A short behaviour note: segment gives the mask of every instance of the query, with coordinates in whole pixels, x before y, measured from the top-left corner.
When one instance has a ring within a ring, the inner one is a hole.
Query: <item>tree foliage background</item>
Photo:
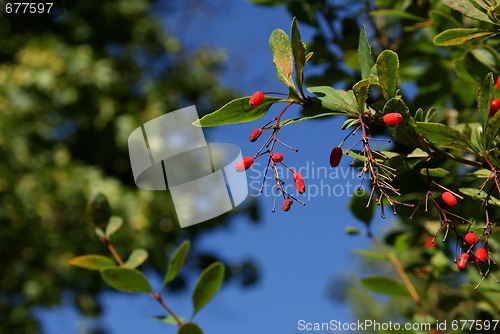
[[[222,255],[196,252],[196,237],[206,230],[223,227],[231,221],[230,215],[186,230],[179,231],[168,194],[141,191],[135,188],[131,175],[126,144],[129,133],[143,123],[170,110],[194,103],[202,113],[214,110],[236,96],[236,92],[218,82],[224,63],[223,53],[209,49],[187,50],[160,22],[157,11],[174,15],[189,9],[189,5],[171,1],[120,0],[96,2],[66,2],[69,11],[52,22],[28,26],[16,18],[0,17],[0,262],[2,266],[0,281],[0,333],[37,333],[41,329],[32,314],[33,306],[56,306],[68,292],[83,315],[98,315],[101,308],[96,297],[105,287],[94,273],[68,269],[67,260],[79,254],[98,253],[103,250],[83,216],[87,199],[98,190],[107,194],[115,215],[123,217],[126,224],[116,243],[149,249],[149,264],[161,275],[165,265],[165,256],[180,239],[192,239],[195,255],[190,263],[192,268],[201,268]],[[488,72],[500,75],[499,42],[494,38],[448,47],[438,47],[432,42],[436,35],[447,29],[465,27],[496,29],[491,23],[472,20],[444,5],[442,1],[422,0],[337,1],[333,0],[288,1],[253,0],[259,5],[286,6],[291,15],[316,32],[306,47],[315,54],[311,60],[315,74],[306,75],[305,85],[324,85],[350,89],[360,78],[357,54],[360,26],[364,23],[375,55],[388,48],[398,53],[400,64],[400,82],[405,101],[410,110],[436,108],[435,121],[451,125],[478,121],[476,93]],[[498,287],[490,276],[476,292],[473,287],[481,277],[474,270],[458,273],[452,259],[456,251],[451,234],[446,244],[439,243],[433,248],[424,247],[424,239],[435,234],[440,222],[420,210],[410,221],[411,209],[398,210],[401,224],[383,239],[384,248],[399,260],[420,294],[426,314],[438,319],[499,319]],[[406,319],[417,321],[424,315],[407,295],[389,297],[381,301],[347,278],[332,282],[332,297],[349,301],[357,318],[383,320]],[[444,161],[442,166],[449,172],[440,182],[454,188],[479,186],[477,180],[468,178],[461,164]],[[258,274],[252,262],[229,264],[227,279],[238,279],[244,286],[256,282]],[[425,189],[419,172],[410,170],[397,179],[397,186],[405,192],[422,196]],[[375,269],[385,275],[397,277],[392,267],[375,252],[368,252],[362,270]],[[478,219],[478,201],[464,201],[456,212],[467,219]],[[258,222],[258,209],[252,203],[235,214],[246,214]],[[498,260],[498,233],[493,233],[490,242],[492,256]],[[393,151],[407,154],[406,146],[395,144]],[[175,281],[181,290],[188,274]],[[491,215],[497,218],[499,209],[493,209]],[[364,208],[353,205],[354,213]],[[384,134],[385,129],[376,129],[377,134]]]

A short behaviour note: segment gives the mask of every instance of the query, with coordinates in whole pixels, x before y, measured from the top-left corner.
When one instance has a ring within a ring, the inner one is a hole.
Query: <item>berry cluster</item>
[[[274,119],[261,128],[257,128],[252,131],[249,137],[250,142],[256,142],[265,130],[270,130],[271,134],[254,156],[246,156],[235,164],[236,171],[243,172],[247,170],[253,165],[255,160],[264,155],[268,155],[268,159],[265,173],[260,192],[263,192],[268,170],[271,169],[275,180],[275,197],[272,210],[274,213],[276,206],[276,200],[279,195],[282,195],[283,199],[281,207],[284,212],[289,211],[294,200],[305,206],[304,201],[301,201],[286,191],[283,187],[284,183],[277,168],[278,164],[284,167],[291,172],[295,189],[299,194],[303,194],[306,190],[305,183],[301,174],[297,171],[291,168],[284,163],[284,155],[280,152],[275,151],[275,145],[278,143],[287,148],[297,152],[298,150],[282,142],[277,136],[280,129],[280,118],[284,113],[294,102],[290,102]],[[249,99],[249,105],[254,109],[264,102],[265,94],[257,90]]]
[[[461,253],[457,262],[457,268],[460,270],[464,270],[471,256],[471,254],[474,260],[475,258],[475,262],[478,267],[480,263],[484,263],[488,257],[488,251],[483,247],[477,248],[473,254],[472,251],[473,247],[478,243],[479,239],[474,232],[468,232],[464,237],[464,248],[468,248],[463,252]]]

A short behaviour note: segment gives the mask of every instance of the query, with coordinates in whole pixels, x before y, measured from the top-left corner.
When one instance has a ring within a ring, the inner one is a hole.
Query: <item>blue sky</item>
[[[300,333],[296,323],[302,319],[309,322],[354,321],[347,307],[328,298],[327,287],[331,278],[352,275],[355,280],[356,261],[351,249],[368,247],[368,243],[362,236],[350,237],[343,232],[346,226],[362,227],[351,215],[347,207],[349,195],[357,184],[356,171],[348,168],[349,159],[344,159],[336,172],[329,167],[329,153],[347,134],[340,129],[343,119],[306,122],[280,130],[280,140],[300,149],[298,153],[283,149],[287,164],[296,168],[306,168],[310,175],[304,175],[309,190],[301,198],[308,203],[303,207],[295,203],[289,212],[271,212],[272,196],[258,196],[262,214],[262,223],[256,226],[239,217],[228,230],[207,233],[200,241],[199,248],[220,253],[231,262],[252,258],[258,263],[262,280],[253,288],[241,288],[235,285],[224,286],[217,296],[194,318],[207,333],[227,334],[284,333]],[[289,33],[291,18],[283,7],[256,7],[245,0],[232,1],[224,11],[193,14],[194,20],[190,22],[185,31],[174,31],[175,34],[195,45],[209,45],[227,52],[228,67],[223,79],[225,84],[235,87],[245,95],[251,95],[255,90],[285,92],[284,86],[277,78],[268,44],[269,35],[273,29],[280,28]],[[107,292],[103,297],[105,309],[101,322],[111,334],[126,333],[175,333],[177,329],[148,319],[152,315],[162,314],[162,310],[149,296]],[[271,109],[269,115],[256,122],[218,127],[208,132],[209,141],[232,143],[240,146],[244,155],[253,155],[260,147],[259,143],[249,143],[248,136],[254,128],[265,124],[280,111],[279,107]],[[41,311],[45,332],[52,334],[81,332],[89,323],[81,318],[71,309],[63,306],[49,312]],[[166,296],[167,303],[181,316],[191,314],[190,295]],[[263,170],[265,162],[262,158],[249,174],[251,180],[256,179]],[[304,41],[311,35],[311,31],[302,25],[301,30]],[[257,192],[251,187],[251,195]],[[390,217],[382,223],[390,223]]]

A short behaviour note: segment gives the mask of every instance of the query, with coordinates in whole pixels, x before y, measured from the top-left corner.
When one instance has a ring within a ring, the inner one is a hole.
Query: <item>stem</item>
[[[170,308],[163,300],[160,293],[156,293],[150,292],[149,295],[159,303],[167,312],[167,313],[171,315],[179,326],[181,326],[182,322]],[[106,236],[101,239],[102,241],[107,247],[113,257],[120,267],[124,267],[124,263],[122,259],[112,244],[110,239]]]
[[[378,250],[390,261],[393,266],[409,292],[414,302],[418,308],[420,313],[423,314],[425,313],[422,306],[421,299],[417,292],[415,288],[398,259],[387,251],[383,245],[374,237],[370,230],[368,230],[367,234],[369,238]]]

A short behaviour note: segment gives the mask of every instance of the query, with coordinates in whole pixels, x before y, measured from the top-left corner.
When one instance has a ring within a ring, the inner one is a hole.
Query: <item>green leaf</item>
[[[363,80],[362,80],[357,83],[353,86],[353,92],[356,98],[358,105],[358,109],[360,113],[364,113],[366,106],[366,102],[369,92],[370,83],[370,79],[368,78]]]
[[[296,90],[292,77],[293,69],[293,53],[289,38],[283,30],[277,29],[272,32],[270,37],[269,44],[271,51],[273,55],[273,62],[275,65],[277,71],[278,77],[284,84],[291,89]]]
[[[431,177],[445,177],[449,175],[449,171],[445,169],[441,168],[429,168],[428,170],[430,178]],[[426,168],[422,168],[420,171],[420,174],[423,175],[427,175],[427,170]]]
[[[362,250],[363,249],[355,249],[352,251],[356,254],[372,259],[378,259],[385,260],[386,258],[386,256],[379,252]]]
[[[264,100],[261,105],[253,109],[249,104],[250,97],[245,97],[234,99],[219,109],[211,113],[204,116],[192,124],[196,126],[209,127],[218,126],[228,124],[233,124],[253,121],[258,119],[265,115],[271,106],[275,103],[283,99],[271,96],[265,96]]]
[[[379,83],[381,90],[383,96],[386,101],[396,96],[398,78],[399,76],[399,64],[398,55],[394,52],[390,50],[384,50],[377,59],[376,64],[378,76]]]
[[[440,123],[424,122],[417,122],[417,132],[423,136],[428,140],[437,146],[471,152],[477,155],[479,154],[474,148],[466,136],[461,132],[453,128],[446,125]]]
[[[425,18],[414,15],[402,10],[392,9],[386,9],[384,10],[375,10],[370,12],[370,16],[384,16],[395,17],[403,19],[406,19],[421,22],[428,20]]]
[[[284,4],[286,0],[249,0],[253,3],[258,5],[269,6],[278,6]]]
[[[178,334],[203,334],[203,332],[199,326],[194,323],[190,322],[183,324],[179,329],[177,333]]]
[[[460,45],[474,39],[486,37],[496,33],[492,31],[488,31],[476,28],[455,28],[453,29],[449,29],[442,32],[436,36],[433,41],[435,45],[440,46],[445,46]]]
[[[116,267],[116,264],[111,258],[99,255],[82,255],[84,256],[75,257],[68,261],[68,264],[74,266],[86,269],[93,270],[100,270],[104,268]]]
[[[123,267],[117,268],[105,268],[100,271],[102,279],[113,288],[120,291],[129,292],[152,292],[151,287],[149,283],[143,273],[137,270]]]
[[[225,269],[224,265],[220,262],[215,262],[205,269],[201,274],[195,286],[192,296],[193,312],[193,316],[211,300],[215,295],[218,291],[223,282]]]
[[[351,199],[349,206],[353,215],[362,222],[368,226],[371,222],[374,214],[374,206],[372,201],[368,207],[367,204],[370,198],[370,193],[364,192],[355,192]]]
[[[400,283],[394,279],[385,277],[377,276],[370,276],[360,280],[361,285],[371,291],[383,294],[394,296],[409,296],[409,293],[405,286]]]
[[[142,249],[134,249],[127,260],[124,264],[125,267],[133,269],[137,268],[139,266],[145,262],[148,257],[148,253],[146,250]]]
[[[303,44],[301,38],[298,26],[298,20],[294,17],[292,22],[291,35],[291,43],[294,60],[295,68],[295,80],[298,87],[300,93],[304,96],[303,89],[303,71],[306,60],[305,53],[305,49]]]
[[[122,227],[123,223],[123,219],[120,217],[113,216],[115,217],[111,217],[109,222],[106,227],[105,234],[108,238]]]
[[[475,7],[470,0],[443,0],[443,4],[453,9],[458,11],[467,17],[485,22],[492,23],[486,14],[482,12]]]
[[[173,316],[169,315],[167,316],[151,316],[152,319],[164,323],[177,326],[178,324]],[[177,318],[182,322],[184,322],[185,318],[179,317]]]
[[[359,228],[353,227],[346,227],[345,229],[344,227],[344,232],[349,235],[359,235],[361,232]]]
[[[480,87],[477,93],[477,97],[478,113],[479,111],[481,125],[483,129],[486,129],[488,124],[489,118],[489,109],[491,101],[494,95],[494,83],[493,74],[489,73],[484,80],[482,87]],[[483,143],[486,150],[488,151],[490,142],[486,143],[488,136],[484,135],[483,138]]]
[[[105,237],[105,233],[101,228],[97,227],[95,227],[95,232],[97,236],[101,239]]]
[[[459,188],[459,191],[464,194],[472,198],[477,199],[483,201],[488,195],[485,191],[481,190],[480,192],[477,188]],[[495,205],[500,206],[500,200],[492,196],[490,196],[490,203]]]
[[[467,73],[479,83],[483,83],[487,75],[491,72],[496,73],[500,72],[500,58],[496,50],[490,46],[484,45],[478,45],[474,46],[467,51],[463,58],[463,66]]]
[[[436,110],[434,108],[430,108],[425,115],[425,119],[424,121],[426,122],[430,122],[435,115],[436,114]]]
[[[358,104],[353,92],[352,91],[337,90],[331,87],[327,86],[308,87],[308,91],[316,95],[321,104],[321,107],[329,111],[334,113],[335,115],[342,114],[353,117],[357,117],[358,113]]]
[[[111,215],[111,211],[108,200],[105,195],[99,192],[94,195],[87,205],[86,211],[86,215],[89,222],[102,229],[105,229]]]
[[[419,108],[416,112],[414,117],[415,121],[424,121],[423,110],[422,108]]]
[[[189,251],[190,247],[190,240],[186,240],[180,244],[175,251],[172,256],[170,260],[168,265],[166,274],[163,283],[162,287],[166,286],[169,283],[177,276],[184,263]]]
[[[358,126],[360,124],[360,120],[357,118],[348,118],[343,124],[341,128],[343,130],[344,130],[350,127],[354,126]]]
[[[486,132],[484,136],[486,137],[485,142],[485,147],[486,151],[491,150],[494,148],[493,144],[495,140],[497,140],[500,134],[500,112],[498,112],[492,117],[490,117],[486,130]]]

